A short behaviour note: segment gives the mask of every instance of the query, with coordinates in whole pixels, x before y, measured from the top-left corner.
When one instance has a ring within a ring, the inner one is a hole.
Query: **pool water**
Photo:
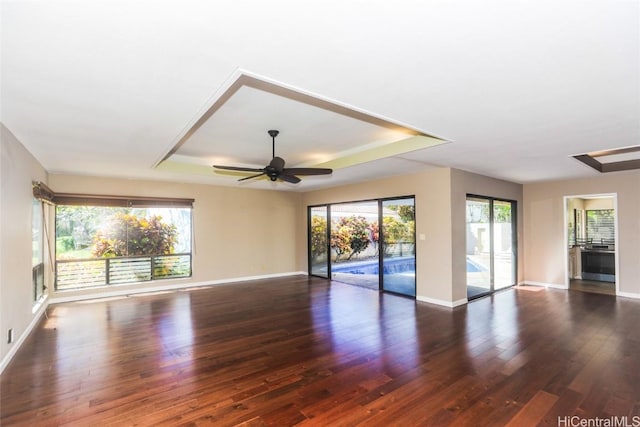
[[[332,272],[340,273],[359,274],[366,274],[379,275],[379,263],[376,261],[362,261],[342,264],[336,264],[332,265]],[[384,260],[384,269],[383,274],[415,273],[415,258],[411,257],[398,257]],[[466,268],[467,272],[483,272],[488,269],[467,257],[466,262]]]
[[[364,261],[362,262],[357,262],[341,264],[336,264],[332,265],[332,272],[335,273],[363,274],[379,275],[379,263],[376,261]],[[415,273],[415,257],[399,257],[384,260],[383,274]]]
[[[487,271],[486,267],[483,266],[474,261],[467,257],[466,262],[467,267],[467,271],[468,273],[481,272]]]

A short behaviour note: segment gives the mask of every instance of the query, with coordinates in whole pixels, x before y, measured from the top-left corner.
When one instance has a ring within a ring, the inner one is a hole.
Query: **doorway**
[[[516,202],[483,196],[467,195],[466,204],[466,266],[467,296],[469,300],[491,294],[496,291],[515,285],[516,277],[516,250],[517,246],[516,235]]]
[[[614,295],[618,293],[619,285],[616,280],[617,262],[617,198],[615,194],[594,194],[590,195],[565,196],[565,230],[567,246],[566,257],[566,286],[569,290]]]

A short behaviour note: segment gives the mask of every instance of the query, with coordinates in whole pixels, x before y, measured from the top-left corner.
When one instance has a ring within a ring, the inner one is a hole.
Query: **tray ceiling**
[[[310,167],[319,166],[340,169],[442,144],[445,140],[430,135],[423,131],[378,115],[243,71],[239,70],[209,102],[203,113],[186,126],[184,134],[180,135],[177,142],[157,165],[161,170],[190,174],[212,174],[211,165],[222,164],[262,169],[271,160],[272,142],[266,131],[274,128],[280,131],[275,144],[275,154],[286,159],[288,167]],[[249,174],[244,174],[215,171],[215,175],[235,179]],[[313,179],[328,181],[326,177]]]

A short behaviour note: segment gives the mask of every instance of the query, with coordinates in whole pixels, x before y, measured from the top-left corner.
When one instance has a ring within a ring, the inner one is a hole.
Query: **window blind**
[[[194,199],[186,198],[146,197],[140,196],[125,196],[103,195],[87,194],[65,193],[57,193],[52,190],[41,182],[34,182],[32,186],[33,188],[33,195],[36,199],[51,203],[58,205],[83,206],[127,207],[137,208],[160,207],[193,207]]]
[[[57,205],[84,206],[126,207],[144,208],[151,207],[184,207],[193,208],[194,199],[172,198],[140,197],[100,195],[56,193],[52,201]]]
[[[613,244],[615,240],[615,232],[614,209],[606,209],[604,210],[586,210],[586,236],[588,240],[595,244]]]

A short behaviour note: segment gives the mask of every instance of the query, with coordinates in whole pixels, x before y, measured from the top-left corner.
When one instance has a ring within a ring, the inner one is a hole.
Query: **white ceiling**
[[[414,171],[435,166],[449,166],[521,183],[598,175],[595,170],[573,159],[572,155],[640,144],[640,2],[633,0],[491,0],[377,1],[349,0],[316,2],[237,0],[197,1],[1,0],[1,32],[0,119],[50,172],[169,180],[301,191]],[[272,158],[268,129],[280,129],[275,152],[287,160],[287,166],[314,165],[340,153],[388,140],[361,122],[305,105],[293,108],[272,95],[241,89],[167,160],[205,165],[204,172],[157,167],[241,69],[291,88],[451,141],[444,144],[336,169],[332,176],[306,177],[297,185],[256,180],[237,184],[237,177],[214,173],[207,165],[214,162],[262,167]]]

